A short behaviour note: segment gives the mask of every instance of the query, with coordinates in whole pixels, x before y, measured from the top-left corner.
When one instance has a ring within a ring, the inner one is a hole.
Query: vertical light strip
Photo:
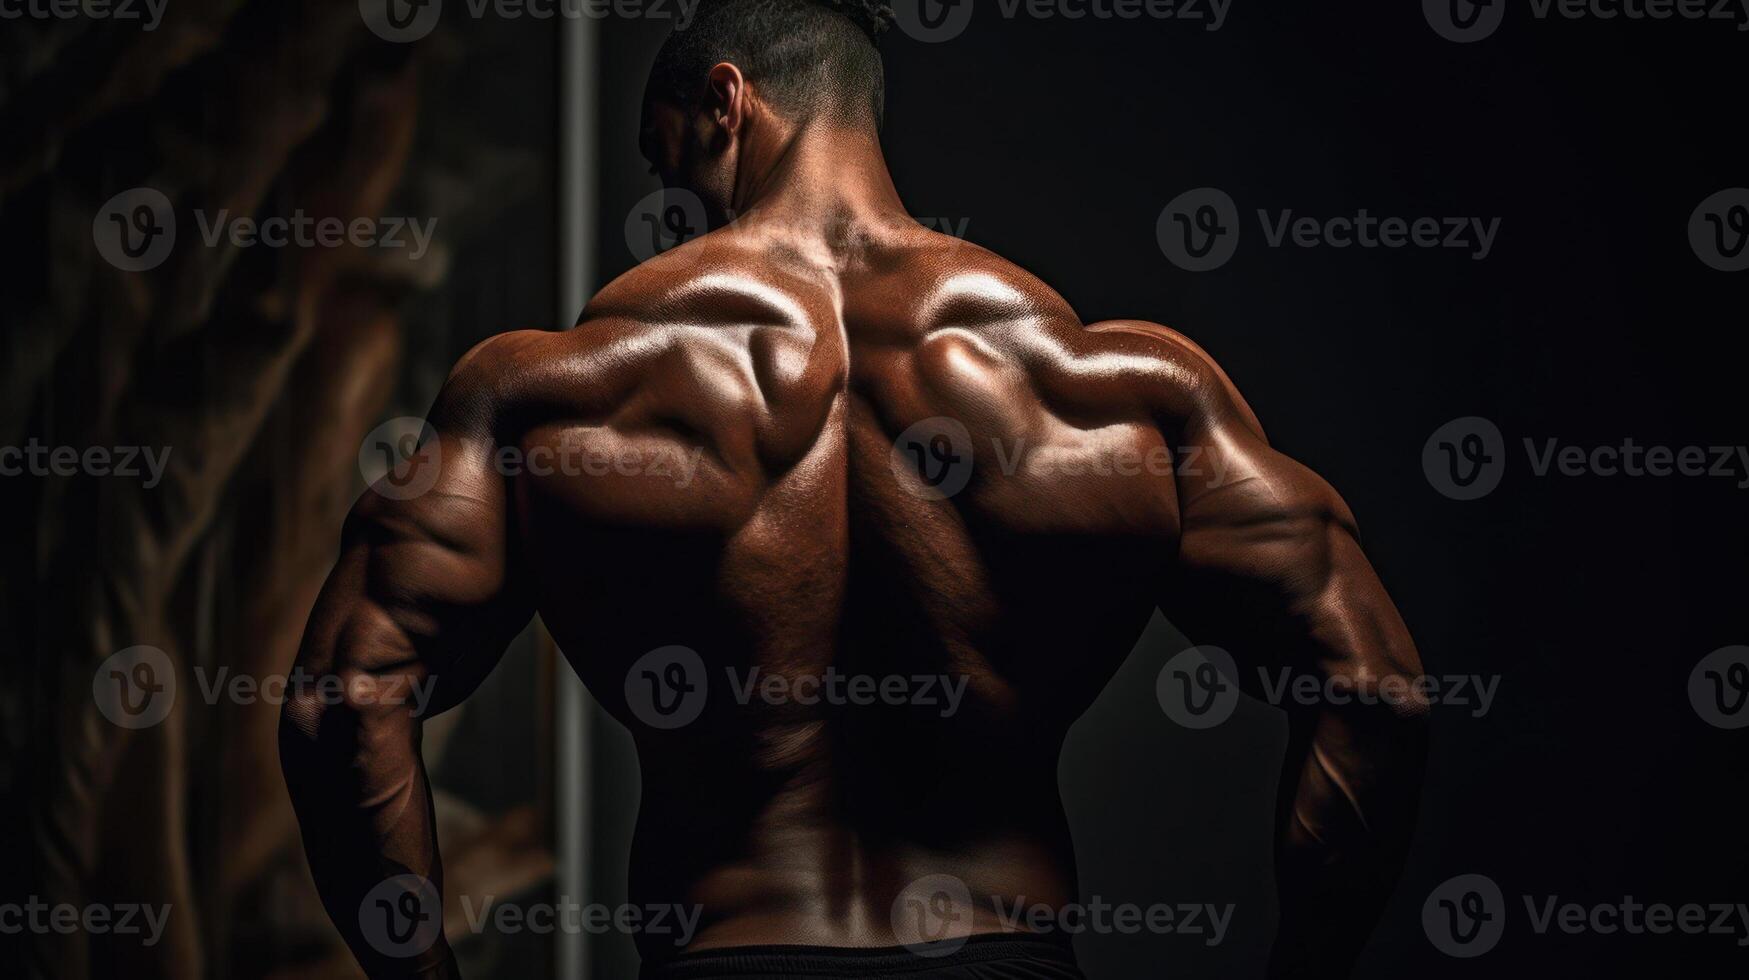
[[[593,231],[597,224],[597,125],[595,72],[598,21],[585,15],[556,17],[560,33],[558,60],[558,246],[557,293],[558,315],[568,327],[582,309],[597,276]],[[557,889],[559,900],[586,903],[592,899],[591,875],[591,702],[580,681],[560,657],[555,664],[556,809]],[[588,934],[583,930],[556,930],[555,973],[558,980],[588,980],[590,973]]]

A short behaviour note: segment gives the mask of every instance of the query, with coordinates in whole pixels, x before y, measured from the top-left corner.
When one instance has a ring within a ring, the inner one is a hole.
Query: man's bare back
[[[914,228],[866,249],[843,268],[808,261],[803,250],[748,248],[736,239],[765,240],[754,221],[684,245],[605,289],[572,333],[507,336],[476,356],[488,377],[521,360],[539,367],[506,402],[517,425],[497,438],[526,452],[623,462],[600,478],[526,477],[515,482],[515,530],[536,582],[537,607],[589,688],[637,737],[645,795],[633,861],[634,900],[706,909],[696,947],[751,943],[895,945],[891,909],[907,885],[933,873],[951,873],[976,891],[1061,905],[1077,894],[1054,764],[1064,734],[1117,668],[1155,607],[1178,530],[1174,485],[1148,401],[1165,395],[1173,356],[1188,370],[1195,359],[1165,333],[1089,333],[1043,284],[981,249]],[[704,674],[673,686],[661,672],[688,652],[641,657],[674,646],[695,654]],[[666,698],[703,716],[671,731],[646,714]],[[903,685],[903,693],[849,700],[845,677]],[[1114,359],[1157,372],[1158,393],[1112,372]],[[577,392],[614,392],[609,404]]]
[[[463,700],[536,612],[595,697],[635,735],[644,789],[630,869],[634,903],[703,910],[688,951],[765,944],[879,948],[943,937],[915,932],[901,913],[908,888],[940,876],[963,885],[963,907],[933,910],[952,936],[1013,930],[995,911],[1018,902],[1056,909],[1079,898],[1073,852],[1055,778],[1063,736],[1113,675],[1157,607],[1195,639],[1360,688],[1420,672],[1409,636],[1359,550],[1346,506],[1318,477],[1272,450],[1242,397],[1203,351],[1169,328],[1132,321],[1084,325],[1059,295],[987,250],[922,229],[878,193],[834,202],[818,182],[790,179],[733,223],[640,265],[597,294],[573,331],[508,333],[480,345],[459,364],[429,417],[437,437],[415,463],[422,494],[366,493],[350,519],[342,558],[313,616],[300,665],[389,685],[436,680],[436,711]],[[293,696],[286,709],[286,767],[329,909],[368,968],[388,973],[399,965],[358,933],[357,897],[396,872],[442,884],[413,718],[381,703],[333,707]],[[1284,860],[1306,865],[1307,903],[1283,893],[1283,935],[1326,928],[1298,917],[1356,887],[1319,871],[1349,860],[1389,870],[1400,855],[1404,790],[1390,778],[1400,762],[1373,735],[1425,710],[1414,704],[1378,714],[1325,712],[1308,723],[1284,781]],[[792,146],[784,159],[807,172],[809,154],[844,160],[843,142]],[[359,784],[324,786],[322,774],[343,763]],[[410,961],[448,967],[442,942]],[[646,958],[670,955],[662,937],[641,936]],[[1360,934],[1330,938],[1347,958],[1365,937]],[[1379,888],[1360,886],[1354,901],[1377,904]]]

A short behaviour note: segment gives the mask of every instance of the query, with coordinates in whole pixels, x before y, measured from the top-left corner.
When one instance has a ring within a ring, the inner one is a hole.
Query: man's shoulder
[[[677,345],[685,327],[732,321],[757,324],[763,311],[753,307],[778,305],[779,289],[761,287],[774,277],[760,272],[750,256],[736,255],[716,244],[701,245],[701,238],[639,264],[611,281],[591,298],[571,330],[516,330],[494,335],[477,344],[456,363],[444,388],[447,401],[513,406],[556,386],[578,393],[610,387],[609,379],[660,358],[663,352]]]
[[[977,244],[952,236],[932,231],[918,236],[891,256],[888,262],[918,283],[919,314],[926,327],[953,326],[976,327],[983,324],[1021,324],[1055,331],[1079,331],[1083,323],[1068,301],[1051,286],[1018,263]]]
[[[747,237],[716,231],[687,242],[643,262],[612,280],[590,300],[579,322],[597,327],[672,326],[800,326],[802,322],[835,317],[831,283],[797,256],[786,256],[781,249],[762,247]]]
[[[1093,375],[1163,394],[1194,395],[1202,388],[1233,390],[1230,379],[1208,351],[1176,328],[1135,318],[1085,322],[1068,301],[1044,280],[1017,263],[978,245],[934,234],[918,251],[923,267],[934,270],[929,278],[931,288],[923,294],[929,309],[922,315],[929,327],[994,325],[1019,327],[1015,334],[1032,355],[1026,359],[1052,374],[1051,367],[1080,384]]]

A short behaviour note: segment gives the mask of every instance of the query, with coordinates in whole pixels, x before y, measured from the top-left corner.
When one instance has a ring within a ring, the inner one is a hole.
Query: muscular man
[[[1012,263],[910,221],[885,169],[877,135],[882,103],[878,10],[793,0],[723,0],[663,46],[647,91],[642,147],[665,184],[698,194],[717,229],[643,264],[602,290],[569,333],[507,333],[478,346],[455,369],[428,418],[435,435],[400,485],[367,491],[346,524],[342,556],[313,613],[299,661],[306,672],[346,680],[344,699],[301,690],[284,708],[282,752],[311,863],[331,916],[372,975],[450,976],[455,962],[442,937],[387,951],[360,908],[416,905],[443,887],[417,718],[394,693],[430,681],[437,712],[463,700],[537,611],[595,697],[636,736],[644,790],[631,866],[634,903],[701,910],[686,949],[642,934],[647,977],[806,976],[1081,977],[1062,935],[998,913],[1019,903],[1053,910],[1079,899],[1074,856],[1055,777],[1064,734],[1113,675],[1157,606],[1197,642],[1225,647],[1245,666],[1287,667],[1352,693],[1391,684],[1406,697],[1345,699],[1297,713],[1281,799],[1279,975],[1342,975],[1363,943],[1400,865],[1417,796],[1425,706],[1403,682],[1421,672],[1410,637],[1358,545],[1353,516],[1323,480],[1271,448],[1243,397],[1203,351],[1172,329],[1138,320],[1083,324],[1060,296]],[[832,679],[894,676],[963,685],[956,711],[936,699],[826,696]]]

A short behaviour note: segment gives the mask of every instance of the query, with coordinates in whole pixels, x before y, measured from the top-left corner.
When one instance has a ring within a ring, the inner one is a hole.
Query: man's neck
[[[757,135],[745,152],[734,194],[735,215],[750,222],[775,222],[804,237],[816,233],[824,240],[837,241],[846,229],[864,229],[909,220],[887,168],[876,134],[871,127],[850,127],[820,122],[796,125],[786,131],[776,130],[781,121],[765,118],[774,131]]]

